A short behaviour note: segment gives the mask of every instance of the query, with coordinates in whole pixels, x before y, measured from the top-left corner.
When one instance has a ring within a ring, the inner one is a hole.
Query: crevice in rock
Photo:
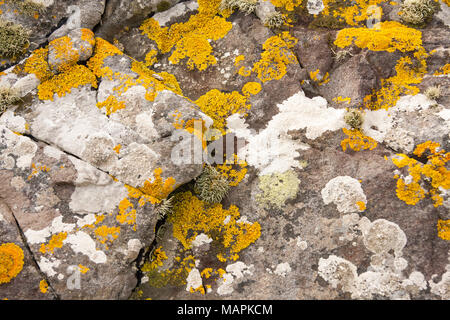
[[[0,196],[0,200],[4,205],[7,209],[12,217],[13,217],[15,224],[16,227],[23,243],[30,257],[35,268],[41,277],[42,278],[47,282],[50,293],[53,295],[55,300],[60,300],[60,298],[53,287],[52,287],[51,283],[45,273],[41,270],[33,253],[29,245],[22,229],[14,213],[10,207],[4,199]]]

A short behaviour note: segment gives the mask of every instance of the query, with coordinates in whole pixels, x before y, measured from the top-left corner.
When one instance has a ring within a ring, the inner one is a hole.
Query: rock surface
[[[252,12],[219,10],[220,0],[158,1],[39,1],[46,9],[29,15],[17,9],[17,3],[0,1],[1,17],[31,29],[30,42],[22,57],[1,60],[0,87],[15,91],[21,100],[0,113],[0,268],[0,299],[438,299],[450,300],[450,211],[448,162],[450,145],[449,39],[448,2],[441,2],[433,18],[422,27],[400,24],[399,7],[389,1],[377,1],[383,9],[380,31],[388,33],[380,40],[371,28],[367,8],[354,5],[359,17],[324,6],[322,1],[275,1]],[[195,183],[207,161],[225,177],[231,188],[221,203],[208,203],[196,194]],[[3,270],[11,270],[6,244],[23,254],[23,266],[18,274],[2,283]],[[285,24],[275,29],[266,25],[274,13],[283,17]],[[348,108],[363,118],[357,129],[348,121]],[[429,88],[438,86],[439,95],[430,95]],[[353,41],[341,38],[347,31]]]

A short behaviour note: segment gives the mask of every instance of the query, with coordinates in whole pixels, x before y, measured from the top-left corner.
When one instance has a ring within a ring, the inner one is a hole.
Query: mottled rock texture
[[[0,116],[0,299],[437,299],[450,299],[450,213],[448,159],[450,126],[449,55],[450,50],[449,1],[437,1],[432,18],[417,26],[401,22],[401,3],[377,0],[375,9],[360,1],[345,6],[339,1],[267,1],[249,9],[247,0],[226,11],[220,0],[158,1],[27,0],[34,10],[28,11],[16,1],[0,0],[0,18],[29,28],[29,44],[18,57],[1,57],[0,89],[19,98],[11,104],[1,95]],[[229,181],[230,190],[220,204],[200,201],[194,186],[207,161]],[[357,110],[363,119],[356,129],[348,120],[348,110]],[[277,18],[285,22],[276,28],[271,25]],[[429,95],[431,86],[440,94]]]

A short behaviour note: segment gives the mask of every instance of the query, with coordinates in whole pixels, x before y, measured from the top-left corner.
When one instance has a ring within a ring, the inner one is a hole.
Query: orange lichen
[[[450,240],[450,220],[443,220],[439,219],[437,224],[438,236],[439,237],[444,240]]]
[[[97,240],[106,245],[108,242],[108,244],[112,244],[115,239],[117,239],[120,234],[120,230],[121,230],[120,226],[116,227],[108,227],[104,225],[95,229],[95,233]],[[108,246],[105,247],[108,248]]]
[[[428,162],[423,164],[416,160],[411,158],[404,154],[397,154],[397,158],[392,159],[393,163],[399,168],[408,167],[409,179],[408,183],[402,178],[396,175],[397,181],[397,188],[396,192],[399,199],[410,205],[415,205],[427,195],[431,197],[434,206],[437,207],[443,204],[443,199],[440,195],[440,189],[450,189],[450,173],[445,167],[446,163],[450,160],[450,152],[445,153],[445,150],[439,150],[440,146],[437,142],[428,141],[417,146],[413,152],[417,157],[422,157],[426,151]],[[429,187],[427,192],[420,184],[422,177],[428,182]]]
[[[245,177],[247,173],[247,162],[238,160],[237,154],[233,154],[233,159],[226,159],[224,163],[219,165],[215,166],[215,169],[225,177],[229,182],[229,186],[237,186]]]
[[[33,179],[31,178],[36,175],[40,172],[49,172],[50,170],[50,168],[45,165],[37,165],[37,167],[35,163],[32,163],[31,165],[32,171],[28,177],[27,179],[29,180]]]
[[[40,252],[44,254],[47,253],[53,253],[55,248],[62,248],[64,241],[67,237],[67,232],[62,232],[51,236],[53,237],[49,240],[48,244],[42,244],[40,248]]]
[[[351,98],[349,97],[344,98],[341,96],[337,97],[336,97],[332,99],[334,102],[339,103],[346,102],[344,103],[350,104],[351,102]]]
[[[201,71],[206,69],[209,66],[217,63],[216,59],[212,54],[213,49],[208,40],[216,41],[224,37],[232,29],[232,23],[227,21],[224,17],[218,16],[221,0],[198,0],[199,7],[197,14],[191,16],[187,22],[174,24],[169,27],[161,27],[155,19],[151,18],[145,21],[139,29],[157,44],[159,50],[163,53],[168,53],[175,48],[168,60],[172,63],[177,64],[185,58],[188,58],[187,65],[190,70],[196,68]]]
[[[116,145],[113,149],[117,154],[120,154],[120,150],[122,146],[120,145],[122,144],[120,144]]]
[[[362,201],[360,201],[356,202],[356,203],[358,207],[361,212],[366,210],[366,203]]]
[[[109,116],[113,113],[117,112],[117,111],[125,108],[125,102],[123,101],[118,101],[116,97],[112,95],[110,95],[106,100],[102,102],[98,102],[97,105],[98,108],[101,109],[104,107],[106,108],[106,115]]]
[[[372,51],[382,51],[393,52],[397,51],[404,52],[408,52],[417,50],[422,47],[422,35],[420,31],[413,28],[407,27],[398,22],[392,21],[379,22],[379,28],[347,28],[340,30],[334,43],[337,46],[341,48],[345,48],[353,43],[360,48],[367,48]]]
[[[272,80],[279,80],[284,77],[287,71],[287,65],[299,63],[295,55],[290,49],[294,47],[298,40],[290,35],[288,32],[282,32],[281,34],[268,38],[263,45],[263,50],[260,60],[253,65],[252,72],[256,73],[258,77],[263,83]]]
[[[151,271],[161,266],[163,266],[164,262],[163,261],[168,259],[168,258],[165,252],[163,251],[161,246],[154,250],[152,254],[151,260],[150,262],[145,264],[142,270],[142,271],[147,272]]]
[[[96,45],[94,55],[88,60],[87,65],[89,69],[93,72],[95,76],[100,77],[109,77],[112,81],[113,72],[110,68],[104,65],[107,58],[111,56],[118,55],[124,55],[118,48],[111,44],[107,41],[100,38],[96,38]]]
[[[151,202],[152,204],[159,203],[163,200],[174,190],[176,181],[173,177],[169,177],[165,180],[161,177],[162,171],[161,167],[154,170],[154,174],[153,181],[149,179],[145,181],[143,186],[138,189],[141,193],[139,202],[141,206],[147,202]]]
[[[14,278],[22,271],[24,262],[24,254],[22,249],[17,245],[13,243],[5,243],[0,246],[0,284],[10,282]]]
[[[260,237],[261,228],[258,222],[251,223],[246,221],[240,221],[240,214],[238,208],[232,204],[228,209],[223,209],[221,204],[208,205],[204,202],[200,200],[189,192],[185,192],[177,195],[172,214],[169,216],[169,220],[173,225],[173,234],[175,238],[179,240],[185,249],[190,248],[192,242],[198,234],[204,233],[211,237],[221,249],[218,258],[222,261],[229,259],[234,261],[239,257],[238,253],[242,250],[246,248]]]
[[[51,78],[53,75],[47,62],[48,56],[48,48],[41,48],[34,51],[30,57],[26,61],[24,67],[24,72],[29,73],[35,74],[38,79],[43,82]]]
[[[46,280],[41,280],[39,286],[41,292],[45,294],[46,292],[47,294],[48,288],[48,284]]]
[[[70,67],[78,62],[79,58],[79,54],[77,50],[73,48],[73,43],[69,36],[64,36],[53,40],[49,43],[49,47],[52,48],[52,52],[54,52],[54,57],[58,62],[58,71],[62,72],[67,71]]]
[[[44,100],[53,100],[54,94],[57,94],[60,98],[71,92],[72,89],[85,85],[90,85],[95,88],[97,88],[97,80],[95,76],[89,69],[82,65],[76,65],[69,68],[64,72],[59,74],[48,80],[40,84],[38,87],[39,92],[38,93],[39,99]]]
[[[80,273],[85,274],[90,270],[89,268],[80,264],[78,265]]]
[[[341,141],[341,146],[344,152],[349,147],[355,151],[365,150],[370,149],[368,150],[373,150],[377,145],[376,141],[370,137],[364,135],[361,131],[354,129],[348,130],[350,129],[342,128],[343,132],[347,135],[347,138]]]
[[[450,64],[447,64],[445,65],[438,70],[433,73],[434,76],[446,75],[450,74]]]

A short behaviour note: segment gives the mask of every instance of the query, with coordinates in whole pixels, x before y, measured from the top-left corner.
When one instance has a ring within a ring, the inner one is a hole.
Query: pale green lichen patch
[[[261,207],[268,208],[272,207],[281,209],[288,200],[296,198],[299,188],[300,181],[293,170],[289,170],[283,173],[276,173],[265,175],[259,177],[259,189],[263,192],[256,196],[256,200],[260,205]]]

